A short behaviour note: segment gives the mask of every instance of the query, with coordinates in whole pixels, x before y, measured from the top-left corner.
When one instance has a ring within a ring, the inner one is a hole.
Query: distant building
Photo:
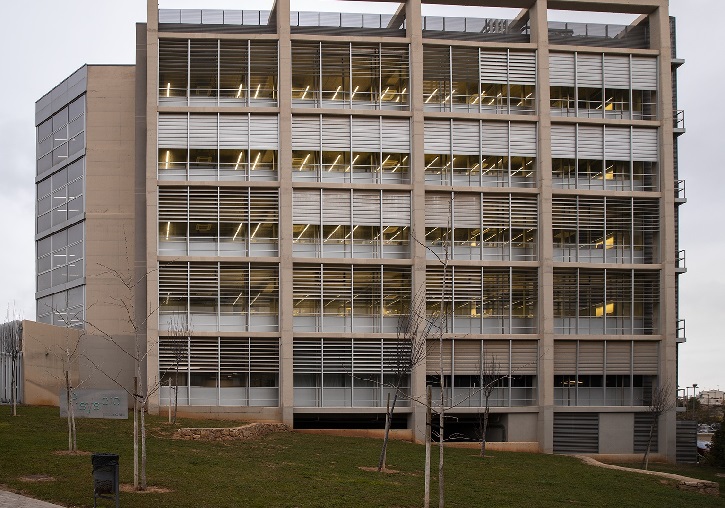
[[[713,406],[722,405],[725,396],[725,392],[718,390],[707,390],[701,391],[698,395],[698,400],[702,405]]]
[[[522,8],[514,20],[423,16],[420,0],[407,0],[394,15],[295,12],[282,0],[270,11],[160,10],[149,0],[147,23],[138,25],[136,66],[85,66],[38,102],[37,232],[38,321],[116,334],[147,337],[147,383],[164,383],[149,402],[152,412],[170,403],[169,374],[180,364],[181,412],[283,421],[298,428],[380,428],[383,424],[398,323],[413,295],[426,294],[429,317],[443,309],[449,318],[441,358],[437,344],[404,384],[405,395],[421,398],[428,383],[439,393],[442,373],[452,418],[448,432],[473,438],[481,409],[480,364],[495,356],[504,375],[492,398],[491,441],[546,452],[643,453],[649,428],[646,410],[653,390],[665,383],[676,386],[678,344],[685,341],[678,317],[678,275],[684,272],[678,242],[678,207],[685,201],[677,170],[677,136],[684,131],[677,110],[674,23],[665,0],[557,0],[548,8],[601,12],[639,14],[631,26],[549,22],[546,0],[481,0],[473,4]],[[425,424],[425,408],[407,400],[400,404],[393,426],[420,440]],[[658,451],[675,459],[675,412],[659,425]]]

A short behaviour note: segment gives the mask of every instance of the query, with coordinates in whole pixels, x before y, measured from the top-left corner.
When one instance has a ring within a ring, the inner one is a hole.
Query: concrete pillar
[[[660,258],[661,263],[659,325],[661,335],[659,380],[660,386],[671,385],[673,403],[676,396],[677,345],[676,270],[676,256],[675,187],[674,162],[673,113],[671,67],[671,47],[669,17],[667,3],[663,2],[649,17],[651,48],[659,50],[659,89],[657,97],[658,117],[660,121],[659,133],[660,217]],[[659,429],[659,450],[671,462],[676,461],[676,427],[675,408],[662,417]]]
[[[539,263],[538,313],[539,323],[539,367],[537,380],[539,413],[538,426],[538,439],[541,452],[553,453],[553,415],[554,403],[553,386],[554,362],[553,286],[553,250],[552,227],[551,124],[550,105],[548,31],[547,22],[547,0],[537,0],[530,11],[531,42],[537,44],[537,85],[536,89],[538,110],[538,160],[539,218],[538,241]]]
[[[412,187],[412,212],[411,231],[412,239],[410,247],[413,258],[412,277],[412,299],[425,290],[426,272],[425,225],[425,181],[423,89],[423,54],[421,0],[406,0],[406,21],[407,35],[410,45],[410,83],[409,87],[411,111],[411,139],[410,176]],[[411,393],[418,400],[425,400],[426,362],[424,361],[414,369],[411,381]],[[412,426],[415,441],[423,441],[425,437],[425,428],[426,408],[421,404],[413,403]]]
[[[284,423],[292,427],[293,421],[294,391],[293,386],[293,267],[292,247],[293,224],[292,215],[292,161],[291,128],[292,121],[291,110],[292,98],[290,4],[289,0],[276,0],[274,12],[279,44],[278,104],[279,110],[279,142],[278,171],[280,183],[279,206],[279,254],[280,258],[279,271],[279,294],[280,366],[280,406]]]

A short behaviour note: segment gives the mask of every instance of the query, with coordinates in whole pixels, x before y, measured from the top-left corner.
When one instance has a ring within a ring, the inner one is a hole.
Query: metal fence
[[[1,352],[0,355],[0,403],[10,403],[12,398],[12,381],[13,363],[10,353]],[[23,378],[22,367],[22,353],[20,353],[15,364],[16,394],[16,399],[18,403],[22,403],[22,382]]]

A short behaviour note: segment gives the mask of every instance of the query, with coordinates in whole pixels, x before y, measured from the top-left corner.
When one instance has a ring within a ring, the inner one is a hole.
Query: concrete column
[[[147,356],[146,361],[148,386],[153,386],[158,380],[158,300],[157,215],[157,145],[158,83],[158,0],[147,0],[147,16],[145,52],[139,47],[137,54],[140,59],[145,53],[145,62],[138,60],[137,66],[145,66],[146,81],[145,104],[145,120],[146,137],[145,168],[137,168],[137,172],[145,175],[146,264],[145,271],[146,295],[146,305],[140,311],[149,316],[146,323]],[[156,415],[159,410],[159,391],[157,389],[149,399],[148,410]],[[140,279],[139,285],[143,284],[144,279]],[[137,44],[143,44],[140,39]]]
[[[278,170],[280,182],[279,209],[279,279],[280,285],[279,289],[280,369],[280,404],[284,424],[292,426],[293,422],[294,393],[293,386],[293,275],[292,240],[293,236],[292,203],[292,195],[291,100],[292,77],[291,72],[291,49],[290,4],[289,0],[276,0],[274,11],[276,15],[276,28],[279,39],[279,63],[278,88],[279,123],[279,141]]]
[[[538,241],[539,264],[538,291],[539,357],[539,367],[537,380],[539,413],[538,424],[538,437],[540,452],[553,453],[553,421],[554,401],[553,386],[554,362],[553,280],[553,249],[552,226],[551,126],[550,103],[548,30],[547,23],[547,0],[537,0],[530,11],[531,42],[537,44],[537,85],[536,89],[538,113],[538,160],[539,218]]]
[[[673,118],[671,67],[671,47],[669,17],[666,1],[649,16],[651,48],[659,50],[659,86],[657,100],[660,123],[659,133],[660,215],[660,253],[662,268],[660,279],[660,296],[659,323],[661,337],[659,379],[660,387],[668,383],[672,388],[672,399],[676,398],[677,346],[676,270],[676,246],[675,197]],[[659,451],[671,462],[676,461],[676,422],[674,408],[662,417],[659,429]]]
[[[410,177],[412,186],[412,219],[411,228],[412,240],[410,246],[413,258],[412,277],[412,298],[425,291],[426,271],[426,249],[420,242],[425,242],[425,180],[424,169],[425,165],[424,150],[423,54],[421,0],[406,0],[406,19],[407,35],[410,45],[410,100],[412,116],[411,127]],[[423,405],[413,403],[412,428],[415,441],[423,441],[425,436],[425,423],[426,409]],[[426,362],[422,362],[414,371],[411,380],[411,393],[418,400],[425,400],[425,392]]]

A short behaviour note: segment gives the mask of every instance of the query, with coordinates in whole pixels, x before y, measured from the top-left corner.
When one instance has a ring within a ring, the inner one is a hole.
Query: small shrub
[[[725,467],[725,416],[724,414],[721,424],[714,434],[712,440],[711,446],[708,455],[708,459],[712,465],[719,467]]]

